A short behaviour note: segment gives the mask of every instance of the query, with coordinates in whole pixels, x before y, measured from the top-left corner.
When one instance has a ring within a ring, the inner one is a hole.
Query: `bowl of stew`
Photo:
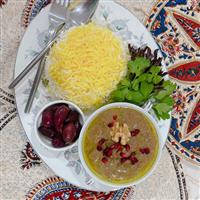
[[[78,146],[80,159],[85,169],[91,177],[92,177],[97,181],[102,184],[113,187],[128,187],[139,183],[145,180],[154,170],[161,156],[161,139],[159,129],[153,117],[144,109],[135,105],[127,103],[113,103],[102,107],[94,112],[86,121],[82,129],[79,137]]]

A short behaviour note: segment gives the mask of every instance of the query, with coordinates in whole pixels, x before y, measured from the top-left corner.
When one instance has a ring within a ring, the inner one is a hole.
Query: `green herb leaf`
[[[153,76],[152,74],[147,74],[147,82],[150,83],[152,82]]]
[[[169,113],[166,113],[158,114],[157,110],[153,107],[153,109],[158,119],[162,119],[165,120],[170,118],[170,117]]]
[[[137,92],[135,91],[129,91],[126,96],[126,99],[131,102],[138,105],[141,105],[142,103],[145,99],[143,95],[138,91]]]
[[[164,100],[163,98],[161,102],[164,103],[165,103],[170,106],[172,107],[174,105],[174,101],[172,97],[170,96],[165,97]]]
[[[149,71],[150,73],[151,71],[151,74],[155,75],[159,75],[157,74],[161,71],[161,67],[157,66],[152,66]]]
[[[148,68],[150,65],[150,60],[143,57],[138,57],[133,61],[129,61],[128,64],[129,71],[134,74],[135,72],[136,76],[137,77],[143,73],[144,69]]]
[[[158,100],[160,100],[167,96],[170,96],[176,88],[176,85],[169,81],[164,81],[163,85],[164,89],[158,92],[158,94],[154,97]]]
[[[113,101],[118,101],[116,102],[124,101],[127,93],[128,93],[129,89],[128,91],[128,88],[126,88],[119,90],[119,89],[114,91],[111,93],[111,97]]]
[[[131,83],[129,82],[131,81],[126,78],[125,78],[119,83],[124,86],[130,87]]]
[[[138,78],[138,79],[140,82],[148,80],[147,79],[149,74],[145,73],[141,74]]]
[[[158,117],[163,119],[167,119],[171,116],[167,113],[171,110],[171,106],[167,105],[169,104],[163,103],[157,103],[157,104],[153,106],[154,111],[155,110]]]
[[[158,75],[154,75],[153,79],[153,83],[156,84],[160,83],[163,77]]]
[[[139,81],[140,80],[136,79],[131,82],[132,86],[132,89],[136,91],[139,90]]]
[[[149,83],[145,81],[143,81],[142,83],[141,81],[140,91],[145,98],[146,96],[146,98],[150,95],[154,88],[154,85]]]

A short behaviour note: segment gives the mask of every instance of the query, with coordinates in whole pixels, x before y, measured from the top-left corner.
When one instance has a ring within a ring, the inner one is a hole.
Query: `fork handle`
[[[59,34],[55,34],[53,38],[52,39],[42,51],[30,62],[27,66],[12,82],[9,86],[9,87],[7,88],[12,89],[21,81],[24,76],[28,74],[28,73],[38,62],[45,54],[48,50],[53,44],[56,40]],[[59,25],[58,29],[62,30],[64,27],[65,23],[61,23],[63,24]]]
[[[43,58],[41,60],[36,73],[32,87],[29,95],[27,103],[25,109],[25,113],[29,113],[34,99],[36,92],[40,82],[40,80],[42,76],[42,74],[44,70],[46,58],[46,56],[43,56]]]

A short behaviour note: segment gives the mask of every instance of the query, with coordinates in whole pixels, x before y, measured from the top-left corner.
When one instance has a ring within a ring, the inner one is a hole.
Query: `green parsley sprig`
[[[135,53],[133,58],[128,62],[128,70],[127,75],[124,79],[120,81],[116,90],[112,92],[111,97],[112,101],[116,102],[129,102],[141,106],[150,99],[153,104],[153,109],[159,120],[160,119],[166,119],[170,118],[169,112],[171,111],[174,103],[173,99],[171,96],[173,92],[176,88],[175,84],[168,80],[164,80],[165,73],[162,72],[161,66],[154,65],[158,59],[156,59],[157,55],[153,55],[148,52],[148,56],[143,53],[143,56],[137,56]],[[160,57],[159,60],[160,63]]]

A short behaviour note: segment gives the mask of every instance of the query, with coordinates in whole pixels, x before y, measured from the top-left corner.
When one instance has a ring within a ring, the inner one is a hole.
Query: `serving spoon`
[[[70,1],[70,5],[68,5],[69,12],[69,16],[70,20],[68,25],[68,29],[69,28],[74,25],[79,25],[83,23],[88,23],[93,15],[97,7],[99,0],[92,0],[94,1],[89,0],[85,0],[85,1],[82,0],[78,2],[77,1],[73,1],[76,2],[76,6],[74,8],[74,4]],[[35,96],[35,94],[39,85],[43,71],[44,70],[46,57],[44,55],[46,54],[43,54],[41,61],[38,67],[34,81],[29,95],[27,103],[25,109],[25,113],[31,112],[30,111],[31,107]],[[63,25],[61,23],[60,28],[58,27],[57,33],[55,37],[56,38],[62,30]],[[55,42],[53,42],[50,46],[54,43]],[[47,51],[44,53],[48,52],[48,48]]]
[[[72,1],[69,1],[70,5],[68,7],[69,11],[69,21],[67,21],[67,23],[69,22],[68,27],[66,28],[68,28],[74,25],[79,25],[83,23],[88,23],[91,18],[93,15],[97,7],[99,0],[78,0],[78,3],[75,2],[77,1],[70,2]],[[9,86],[9,87],[7,88],[12,89],[21,81],[24,76],[28,74],[30,70],[34,67],[34,65],[38,63],[38,62],[46,53],[56,40],[59,34],[56,34],[52,39],[47,45],[27,66],[12,82]],[[66,22],[63,23],[65,26]],[[64,30],[64,25],[63,28]]]

